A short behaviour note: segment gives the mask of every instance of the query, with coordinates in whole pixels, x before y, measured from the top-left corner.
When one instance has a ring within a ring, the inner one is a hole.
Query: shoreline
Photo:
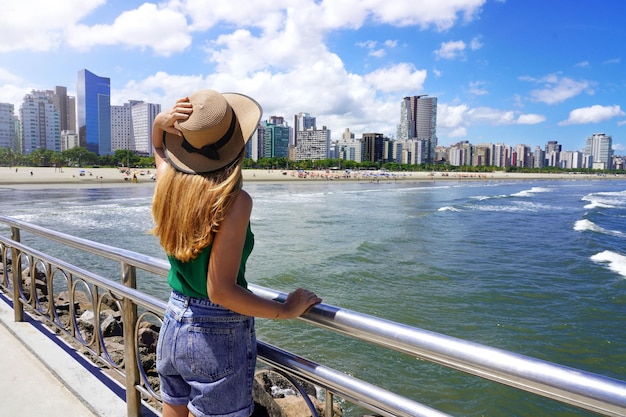
[[[473,181],[496,180],[590,180],[626,179],[625,175],[572,174],[566,173],[551,174],[539,173],[511,173],[501,172],[482,173],[436,172],[388,172],[383,176],[376,171],[353,171],[349,177],[342,171],[335,171],[313,170],[302,173],[295,170],[279,170],[243,169],[244,182],[283,182],[287,181],[300,182],[384,182],[407,181]],[[80,187],[137,185],[143,183],[154,183],[155,169],[135,169],[125,173],[117,168],[84,168],[24,167],[0,167],[0,187],[7,188],[25,187],[76,186]],[[132,182],[134,176],[137,182]]]

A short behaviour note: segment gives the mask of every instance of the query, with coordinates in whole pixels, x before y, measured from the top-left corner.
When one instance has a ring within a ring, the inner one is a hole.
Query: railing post
[[[136,387],[140,382],[140,375],[138,367],[135,330],[137,318],[137,307],[130,298],[123,297],[123,315],[124,355],[124,359],[126,386],[127,417],[141,417],[141,397]],[[122,284],[135,290],[136,286],[136,271],[135,267],[123,262],[122,265]]]
[[[327,417],[333,417],[333,406],[334,396],[332,392],[326,388],[325,393],[325,405],[324,416]]]
[[[22,272],[20,256],[20,251],[13,247],[11,248],[12,254],[12,277],[13,289],[14,321],[19,322],[24,321],[24,312],[19,287],[22,275]],[[11,229],[11,239],[17,242],[20,242],[20,229],[12,226]]]

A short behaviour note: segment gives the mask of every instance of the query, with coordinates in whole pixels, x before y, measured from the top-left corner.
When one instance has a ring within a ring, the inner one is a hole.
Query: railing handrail
[[[614,416],[626,415],[626,382],[499,349],[417,328],[326,304],[321,304],[311,309],[302,319],[312,324],[391,349],[474,375],[605,415]],[[0,223],[50,239],[56,242],[161,275],[166,275],[170,265],[163,260],[61,233],[0,215]],[[301,365],[300,361],[290,361],[288,353],[278,354],[272,350],[264,360],[284,367],[299,375],[319,378],[320,385],[338,391],[333,382],[324,379],[324,375],[317,375]],[[249,289],[264,298],[284,300],[287,294],[253,284]],[[401,415],[437,415],[437,411],[408,400],[415,408],[412,414],[404,414],[402,409],[395,410]],[[346,397],[358,400],[360,395],[351,395],[347,389]],[[369,387],[357,383],[359,389]],[[425,407],[418,411],[414,411],[419,407]]]

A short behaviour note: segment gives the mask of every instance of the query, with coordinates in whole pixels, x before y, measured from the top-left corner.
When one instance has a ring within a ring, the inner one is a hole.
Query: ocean
[[[300,286],[315,290],[325,303],[626,381],[626,181],[606,179],[600,180],[463,181],[307,182],[245,183],[245,188],[255,200],[251,222],[257,244],[247,264],[249,282],[287,292]],[[404,355],[395,353],[295,321],[257,320],[258,338],[457,416],[587,416],[592,414]],[[153,256],[165,257],[155,238],[146,233],[152,225],[150,208],[153,184],[139,184],[106,188],[0,189],[0,213],[55,230]],[[165,300],[169,291],[165,280],[139,275],[137,287]],[[119,280],[119,265],[87,260],[104,275]],[[366,411],[345,403],[345,416],[358,416]],[[58,248],[41,248],[61,257],[71,255]]]

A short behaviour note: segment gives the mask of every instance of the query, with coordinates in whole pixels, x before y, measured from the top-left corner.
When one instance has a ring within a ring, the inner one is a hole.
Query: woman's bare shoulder
[[[253,204],[251,196],[247,192],[240,190],[235,197],[235,198],[223,223],[232,224],[247,224],[251,215],[252,205]]]

